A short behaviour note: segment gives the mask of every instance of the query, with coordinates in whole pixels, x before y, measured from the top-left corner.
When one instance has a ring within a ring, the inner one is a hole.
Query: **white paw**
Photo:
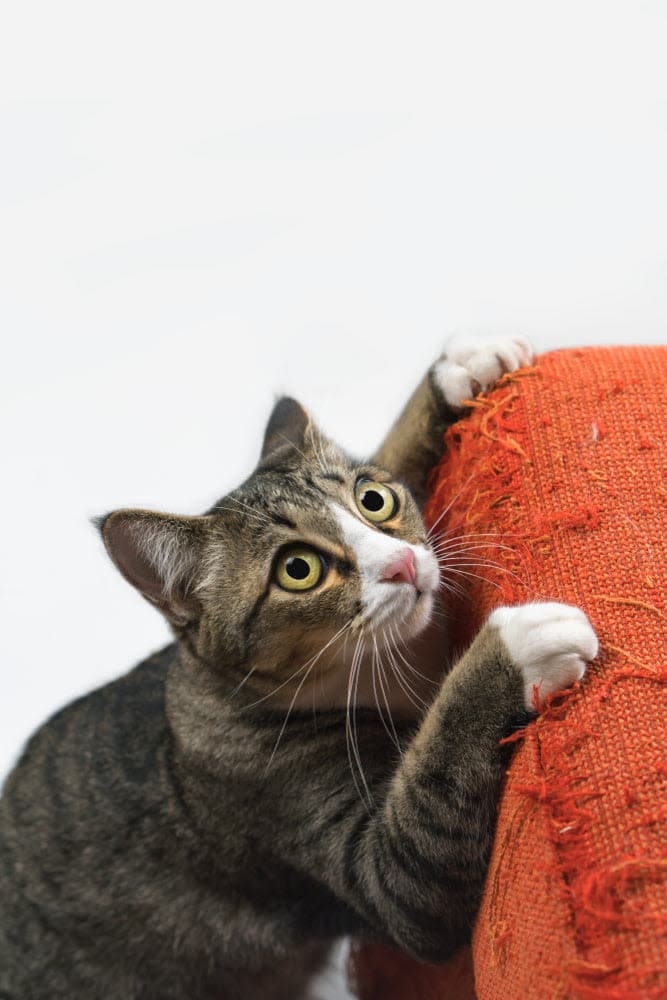
[[[586,615],[579,608],[553,602],[497,608],[489,617],[488,624],[499,628],[502,639],[516,665],[521,669],[524,681],[524,705],[530,711],[535,711],[535,687],[540,702],[548,695],[565,688],[582,679],[588,662],[596,657],[598,650],[598,639]]]
[[[531,363],[533,358],[532,347],[527,339],[517,336],[490,339],[460,335],[449,340],[442,356],[433,366],[433,374],[448,405],[455,410],[460,409],[464,401],[473,398],[476,394],[490,386],[506,372],[512,372]]]

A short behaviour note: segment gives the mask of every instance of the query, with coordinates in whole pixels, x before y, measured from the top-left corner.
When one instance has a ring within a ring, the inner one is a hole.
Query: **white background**
[[[572,344],[667,341],[667,5],[663,2],[568,2],[320,3],[64,2],[3,4],[0,20],[0,303],[2,428],[0,774],[6,771],[25,737],[47,714],[75,695],[119,673],[167,638],[165,626],[109,565],[88,518],[117,506],[136,505],[196,513],[246,475],[253,465],[274,393],[288,390],[308,404],[343,444],[361,451],[372,446],[450,330],[525,331],[540,349]]]

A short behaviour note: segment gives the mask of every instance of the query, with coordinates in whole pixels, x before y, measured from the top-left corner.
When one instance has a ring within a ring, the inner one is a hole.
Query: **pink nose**
[[[398,553],[397,557],[388,565],[385,568],[381,580],[384,582],[394,582],[399,583],[404,582],[415,585],[416,579],[416,574],[414,562],[414,554],[412,549],[406,547]]]

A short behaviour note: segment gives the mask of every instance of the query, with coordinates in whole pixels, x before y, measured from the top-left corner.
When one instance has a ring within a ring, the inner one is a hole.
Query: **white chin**
[[[401,633],[405,638],[414,638],[426,628],[431,619],[434,601],[433,594],[424,592],[417,601],[411,613],[400,627]]]
[[[392,632],[404,639],[412,639],[425,629],[430,622],[434,600],[433,594],[429,592],[422,592],[419,597],[415,600],[415,591],[409,592],[406,586],[406,593],[401,595],[401,599],[388,601],[373,616],[372,625],[381,633],[385,632],[388,638]]]

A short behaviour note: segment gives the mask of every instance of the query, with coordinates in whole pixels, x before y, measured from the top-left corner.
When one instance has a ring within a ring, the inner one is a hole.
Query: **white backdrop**
[[[667,5],[660,1],[599,2],[313,3],[28,3],[4,6],[0,31],[0,330],[2,334],[2,433],[0,774],[6,771],[30,729],[63,702],[124,670],[168,637],[164,625],[109,565],[88,518],[119,505],[140,505],[196,513],[249,472],[274,393],[287,390],[301,398],[341,442],[359,451],[372,446],[449,331],[463,329],[527,332],[539,349],[571,344],[667,341]]]

